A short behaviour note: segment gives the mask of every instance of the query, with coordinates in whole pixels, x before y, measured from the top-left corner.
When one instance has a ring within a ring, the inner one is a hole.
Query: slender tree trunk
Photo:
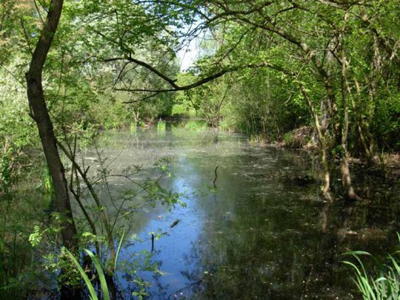
[[[352,100],[352,104],[353,112],[358,114],[357,127],[358,132],[360,136],[360,140],[362,144],[368,164],[371,165],[373,160],[374,154],[374,144],[372,136],[370,133],[368,124],[364,119],[362,111],[362,107],[361,92],[360,86],[357,80],[355,78],[354,82],[356,87],[357,93],[358,104],[359,106],[358,111],[354,100],[353,98]],[[365,135],[364,134],[364,130],[369,139],[369,144],[367,144],[367,140]]]
[[[30,112],[37,125],[43,149],[50,172],[54,186],[56,207],[57,211],[63,215],[62,228],[61,232],[63,243],[67,248],[73,250],[76,244],[75,240],[76,230],[72,214],[67,182],[63,165],[60,158],[56,144],[56,139],[46,103],[43,90],[42,79],[43,68],[60,20],[63,4],[63,0],[52,0],[48,11],[47,18],[43,26],[40,37],[37,43],[33,54],[28,72],[26,74],[28,99],[30,107]],[[80,292],[69,288],[68,286],[62,285],[61,294],[61,299],[79,299]]]
[[[349,165],[349,155],[347,147],[348,145],[349,118],[349,113],[347,91],[350,90],[347,79],[347,68],[348,62],[346,58],[344,47],[344,43],[343,32],[341,35],[341,60],[342,68],[341,77],[342,90],[341,88],[343,110],[344,112],[344,120],[342,128],[342,132],[341,147],[342,148],[340,168],[342,177],[342,185],[345,191],[346,197],[350,199],[358,199],[358,197],[355,193],[353,188],[352,183]],[[345,18],[345,24],[346,24],[348,14],[346,11]],[[345,29],[345,25],[342,31],[346,30]]]
[[[56,144],[56,138],[53,129],[53,125],[49,115],[43,91],[42,78],[43,68],[60,20],[63,3],[63,0],[52,0],[49,9],[45,23],[43,26],[40,37],[33,54],[28,72],[26,74],[28,98],[32,117],[35,121],[38,129],[43,150],[48,164],[54,187],[56,207],[59,213],[63,214],[62,235],[63,242],[66,247],[71,249],[75,246],[74,237],[76,233],[76,228],[73,219],[71,208],[67,182],[63,165],[60,158]]]
[[[328,201],[332,201],[332,199],[329,192],[330,188],[330,177],[329,166],[327,156],[327,149],[325,137],[320,124],[318,115],[313,104],[310,99],[306,91],[302,85],[301,87],[301,91],[304,97],[311,112],[314,121],[314,125],[317,132],[320,144],[321,155],[321,159],[323,170],[323,180],[324,184],[322,190],[323,195]]]
[[[93,184],[91,184],[86,173],[79,165],[76,161],[73,154],[68,151],[60,142],[58,145],[71,162],[74,168],[79,174],[85,183],[85,184],[93,198],[96,204],[99,211],[100,220],[103,224],[106,231],[110,249],[110,262],[109,271],[111,272],[115,271],[112,268],[116,255],[114,240],[113,233],[113,228],[110,224],[106,214],[105,213],[99,197],[94,188]],[[87,220],[90,221],[90,219]]]
[[[346,91],[345,86],[344,88],[346,77],[345,76],[346,68],[345,66],[347,61],[343,60],[342,63],[343,67],[342,68],[342,86],[343,84],[342,93],[343,104],[344,116],[344,123],[342,127],[342,131],[341,150],[342,150],[340,167],[342,178],[342,185],[345,191],[346,196],[351,199],[355,199],[356,197],[352,184],[349,166],[348,162],[349,156],[347,148],[347,144],[349,124],[349,118],[347,98]]]

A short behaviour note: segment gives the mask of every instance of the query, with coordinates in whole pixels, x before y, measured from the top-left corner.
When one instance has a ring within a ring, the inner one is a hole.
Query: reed
[[[372,255],[370,253],[363,251],[350,251],[343,254],[345,255],[352,256],[355,260],[355,262],[347,260],[342,262],[351,267],[354,271],[354,276],[353,280],[362,296],[363,299],[367,300],[390,300],[399,299],[400,287],[399,281],[400,279],[400,267],[397,259],[392,255],[388,255],[384,263],[382,263]],[[373,260],[376,271],[368,273],[362,258],[363,256],[368,257]],[[398,254],[397,251],[394,255]]]
[[[109,288],[106,280],[104,271],[99,259],[95,256],[93,252],[87,249],[84,250],[89,256],[92,261],[99,279],[102,297],[103,298],[99,298],[95,288],[92,283],[92,282],[78,261],[72,253],[68,249],[64,248],[65,253],[67,254],[71,261],[75,266],[78,270],[89,292],[91,300],[99,300],[101,299],[106,300],[110,300]],[[117,265],[118,259],[123,242],[125,233],[124,232],[121,238],[117,249],[117,253],[115,259],[112,263],[115,271]]]

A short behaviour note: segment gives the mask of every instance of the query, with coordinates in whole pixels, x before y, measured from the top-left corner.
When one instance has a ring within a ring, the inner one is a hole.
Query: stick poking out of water
[[[219,167],[220,166],[216,166],[215,171],[215,177],[213,183],[215,189],[216,187],[217,176],[218,177],[217,171]]]
[[[180,221],[180,219],[176,219],[170,226],[170,228],[172,228],[176,226]]]

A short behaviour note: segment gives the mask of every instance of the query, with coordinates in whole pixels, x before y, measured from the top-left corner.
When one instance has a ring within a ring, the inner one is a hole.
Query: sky
[[[196,39],[195,39],[191,41],[187,47],[185,47],[178,52],[178,56],[180,60],[180,72],[184,72],[194,64],[198,57],[197,43]]]
[[[203,30],[199,33],[197,33],[196,37],[192,38],[190,42],[186,46],[176,53],[180,60],[180,71],[183,72],[187,71],[191,67],[193,66],[196,61],[204,54],[204,47],[203,42],[208,39],[210,39],[210,30]],[[182,32],[188,33],[199,25],[201,21],[196,21],[189,25],[183,25]],[[188,43],[184,40],[181,40],[181,43]]]

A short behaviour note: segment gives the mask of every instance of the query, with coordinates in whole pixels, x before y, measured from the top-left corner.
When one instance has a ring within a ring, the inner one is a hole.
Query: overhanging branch
[[[295,76],[296,74],[283,68],[280,66],[276,65],[266,62],[255,64],[250,64],[226,68],[218,72],[203,78],[193,83],[182,86],[177,85],[174,80],[171,79],[154,68],[146,63],[141,62],[141,65],[147,68],[151,71],[156,74],[161,78],[171,84],[171,88],[152,89],[134,88],[119,88],[113,89],[117,91],[129,92],[133,92],[154,93],[144,99],[147,99],[153,97],[161,93],[181,91],[189,90],[200,86],[221,77],[227,73],[229,73],[249,68],[253,69],[256,68],[270,68],[290,76]],[[116,58],[111,60],[117,60]],[[131,103],[130,101],[125,103]]]

